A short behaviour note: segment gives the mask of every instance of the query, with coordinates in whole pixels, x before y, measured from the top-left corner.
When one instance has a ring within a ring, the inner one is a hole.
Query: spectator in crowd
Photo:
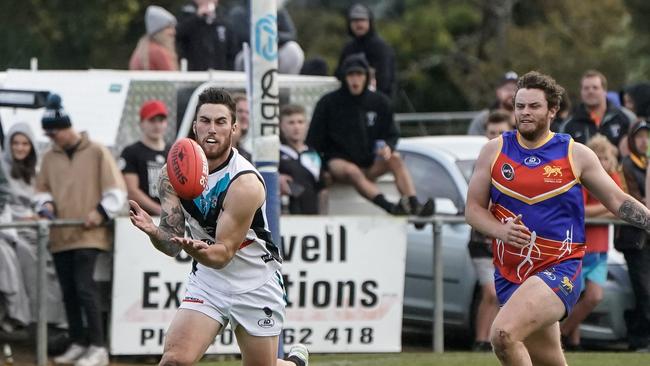
[[[560,128],[560,132],[567,133],[577,142],[585,144],[597,133],[604,135],[614,145],[618,148],[621,156],[627,155],[627,141],[626,137],[631,121],[622,111],[607,100],[607,78],[597,70],[587,70],[581,78],[581,102]]]
[[[490,113],[487,119],[485,128],[486,132],[486,137],[490,140],[500,136],[504,132],[512,129],[511,120],[511,112],[502,110],[495,110]]]
[[[518,76],[514,71],[507,71],[500,80],[495,90],[496,98],[495,102],[487,109],[484,110],[474,117],[469,126],[467,134],[470,135],[486,135],[486,122],[491,111],[497,110],[501,110],[509,112],[511,116],[511,124],[514,129],[514,112],[513,99],[515,95]]]
[[[635,114],[635,120],[647,120],[650,115],[650,83],[646,82],[641,82],[625,87],[623,91],[623,106],[628,110]]]
[[[251,140],[247,138],[249,127],[249,111],[248,100],[245,94],[241,93],[233,94],[233,99],[236,105],[236,126],[232,138],[233,139],[232,144],[245,159],[252,162],[251,148],[252,148]]]
[[[299,74],[304,62],[304,52],[301,46],[297,42],[297,35],[296,28],[290,15],[283,6],[279,6],[277,10],[278,72],[285,74]],[[228,17],[232,22],[239,41],[238,49],[241,49],[241,45],[245,42],[250,44],[250,12],[247,0],[232,7]],[[240,51],[236,57],[235,65],[236,70],[240,71],[244,71],[244,54]]]
[[[29,300],[18,258],[13,244],[15,240],[16,236],[13,230],[2,230],[0,233],[0,335],[15,334],[31,322],[32,317]],[[4,169],[0,169],[0,223],[6,223],[11,221],[11,211],[8,206],[11,199],[8,181],[6,177]]]
[[[302,106],[289,104],[282,107],[280,113],[280,141],[281,139],[279,170],[280,176],[280,189],[283,196],[289,197],[288,210],[289,214],[319,214],[319,192],[322,188],[321,179],[321,170],[322,166],[321,159],[317,152],[305,144],[305,140],[307,129],[306,113]]]
[[[170,71],[179,70],[178,63],[175,47],[176,21],[174,16],[162,7],[152,5],[147,7],[145,14],[145,19],[146,35],[140,38],[137,45],[130,58],[129,67],[130,70],[149,70]]]
[[[340,55],[338,65],[335,74],[339,79],[343,80],[345,76],[344,62],[349,55],[361,53],[364,54],[370,66],[376,70],[377,90],[381,92],[392,99],[395,90],[396,76],[395,54],[393,49],[377,34],[372,13],[367,6],[360,4],[354,4],[349,10],[347,15],[348,32],[352,39],[344,47]]]
[[[475,341],[472,349],[475,351],[491,351],[492,347],[490,343],[490,328],[499,308],[494,283],[494,267],[492,259],[492,239],[473,229],[471,233],[468,249],[475,271],[476,271],[481,291],[481,295],[476,314],[475,325]],[[495,110],[488,116],[485,127],[486,131],[486,137],[491,140],[501,136],[503,132],[507,131],[512,129],[510,123],[511,113],[507,111]]]
[[[86,132],[80,133],[73,129],[71,120],[62,107],[60,96],[53,94],[48,97],[46,110],[42,118],[42,128],[53,144],[43,157],[41,168],[36,180],[36,200],[39,214],[44,217],[67,219],[85,219],[85,227],[52,228],[50,234],[50,246],[63,294],[70,335],[72,343],[65,353],[55,358],[55,363],[74,363],[78,366],[108,366],[108,353],[104,342],[105,336],[99,301],[98,288],[93,276],[98,253],[111,250],[110,229],[102,224],[124,211],[126,200],[125,184],[114,159],[105,147],[90,140]]]
[[[399,153],[395,151],[399,132],[393,118],[393,112],[388,99],[385,95],[368,90],[369,74],[369,66],[363,54],[353,54],[344,61],[342,68],[344,75],[343,82],[340,88],[323,96],[316,105],[308,132],[306,143],[320,153],[329,172],[335,181],[352,184],[357,191],[364,197],[391,214],[398,215],[409,214],[423,216],[430,216],[434,210],[433,199],[428,199],[423,205],[418,201],[412,179]],[[377,178],[388,171],[394,174],[398,190],[403,197],[398,203],[389,202],[374,182]]]
[[[176,30],[176,35],[179,57],[187,59],[189,71],[204,71],[209,69],[220,70],[233,70],[235,56],[237,52],[237,38],[230,25],[223,17],[218,8],[219,0],[195,0],[182,7],[179,23]]]
[[[319,56],[312,58],[305,61],[300,71],[300,74],[303,75],[325,76],[329,75],[327,63],[324,58]]]
[[[586,247],[585,254],[582,260],[582,293],[579,300],[569,315],[561,324],[560,328],[564,346],[566,350],[580,350],[580,325],[601,301],[603,297],[603,288],[607,280],[607,254],[609,247],[609,225],[593,225],[589,224],[585,226]],[[588,141],[587,146],[594,151],[604,169],[618,186],[622,188],[622,183],[618,173],[618,155],[617,148],[608,141],[603,135],[598,134]],[[585,217],[597,217],[616,218],[611,212],[587,190],[583,187],[583,193],[585,200]]]
[[[568,117],[571,110],[571,102],[568,93],[564,89],[560,103],[559,109],[555,117],[551,123],[550,128],[551,132],[559,132],[561,126]]]
[[[34,143],[34,137],[31,129],[27,123],[20,122],[11,126],[5,138],[5,148],[2,164],[2,171],[7,179],[7,188],[10,195],[9,201],[3,213],[7,220],[15,222],[37,219],[32,203],[37,169],[37,153]],[[29,299],[31,316],[31,322],[36,322],[37,306],[37,256],[38,246],[36,229],[24,227],[16,229],[10,241],[13,245],[24,282],[24,286]],[[47,319],[50,324],[61,324],[65,322],[65,317],[61,293],[51,255],[45,252],[46,260],[47,283],[46,288]]]
[[[633,292],[635,296],[635,308],[627,320],[628,330],[628,344],[631,350],[649,350],[650,324],[650,246],[647,240],[647,231],[627,226],[619,226],[614,241],[615,248],[623,253],[626,261]],[[642,202],[646,202],[646,191],[648,182],[646,178],[647,172],[647,159],[646,154],[648,147],[648,138],[650,130],[650,125],[644,120],[635,123],[631,126],[628,141],[630,149],[630,155],[623,158],[621,165],[628,192],[634,198]]]
[[[158,179],[161,169],[165,163],[170,147],[165,143],[164,138],[168,125],[168,113],[166,105],[160,100],[150,100],[142,104],[140,111],[140,127],[142,134],[139,141],[124,148],[118,163],[123,175],[126,185],[129,199],[136,201],[150,215],[159,216],[161,212],[160,203],[158,196]]]

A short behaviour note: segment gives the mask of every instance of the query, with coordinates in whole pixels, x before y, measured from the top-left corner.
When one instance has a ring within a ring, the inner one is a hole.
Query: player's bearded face
[[[204,104],[199,109],[195,123],[195,130],[196,140],[204,151],[208,160],[217,159],[230,152],[234,127],[231,112],[225,105],[219,104]]]
[[[556,108],[549,109],[544,92],[539,89],[520,89],[515,98],[515,107],[516,127],[520,135],[527,140],[534,141],[543,136],[548,132],[551,120],[555,117],[556,112]]]

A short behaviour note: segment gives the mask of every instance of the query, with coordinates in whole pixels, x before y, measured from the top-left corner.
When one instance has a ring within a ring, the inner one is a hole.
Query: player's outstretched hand
[[[502,233],[498,239],[500,239],[505,242],[518,247],[522,247],[530,243],[530,237],[528,228],[522,223],[522,215],[520,214],[513,219],[509,219],[503,224]]]
[[[133,225],[149,235],[155,234],[157,227],[150,216],[145,210],[140,207],[138,203],[132,200],[129,200],[130,209],[129,213],[129,217]]]
[[[174,237],[170,240],[177,244],[187,253],[191,256],[194,257],[199,254],[201,250],[207,249],[209,246],[208,244],[200,240],[182,237]]]

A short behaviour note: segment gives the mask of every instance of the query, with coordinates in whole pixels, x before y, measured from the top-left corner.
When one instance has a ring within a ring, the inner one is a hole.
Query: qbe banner
[[[404,277],[406,250],[406,222],[403,218],[354,216],[287,216],[281,218],[282,242],[284,261],[282,268],[287,296],[286,319],[282,336],[286,346],[296,343],[305,343],[312,352],[334,353],[359,352],[401,352],[401,332]],[[162,354],[164,335],[184,295],[187,276],[191,269],[191,259],[183,253],[173,259],[159,252],[150,244],[147,236],[134,227],[127,218],[118,218],[115,225],[115,243],[111,324],[111,355]],[[208,348],[208,353],[239,353],[233,332],[229,328]]]

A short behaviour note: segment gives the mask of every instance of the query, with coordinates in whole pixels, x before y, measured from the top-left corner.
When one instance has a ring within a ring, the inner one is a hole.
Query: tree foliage
[[[533,69],[551,74],[576,97],[580,75],[587,69],[596,68],[608,76],[611,88],[619,88],[625,83],[649,78],[650,72],[650,2],[642,0],[572,0],[359,0],[370,6],[377,17],[376,23],[379,34],[396,49],[400,93],[396,97],[397,110],[437,111],[481,108],[492,102],[496,80],[507,70],[515,70],[520,74]],[[0,4],[0,68],[28,68],[30,57],[38,57],[41,69],[127,68],[129,57],[138,39],[144,32],[144,9],[152,3],[176,13],[186,1],[181,0],[3,0]],[[345,12],[352,2],[348,0],[287,0],[287,6],[297,26],[299,40],[308,58],[318,56],[323,57],[333,71],[344,43],[348,40]],[[227,7],[238,0],[220,0],[220,6]]]

